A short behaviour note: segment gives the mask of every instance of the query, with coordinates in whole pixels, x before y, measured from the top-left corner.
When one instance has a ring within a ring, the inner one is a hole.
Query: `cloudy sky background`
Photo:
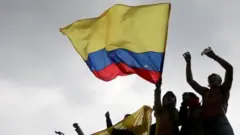
[[[134,75],[126,77],[120,77],[113,81],[107,83],[95,78],[86,65],[74,49],[67,38],[59,32],[59,28],[66,26],[76,20],[84,18],[95,17],[114,4],[119,3],[132,5],[147,4],[162,2],[161,0],[0,0],[0,43],[0,135],[53,135],[55,130],[59,130],[63,132],[67,135],[72,135],[76,134],[71,125],[77,121],[87,135],[102,129],[106,127],[104,113],[109,110],[114,123],[122,119],[125,113],[130,113],[135,111],[143,105],[153,105],[153,93],[154,85],[149,83]],[[194,78],[204,85],[207,84],[207,77],[210,73],[215,72],[224,75],[224,70],[216,63],[206,57],[200,56],[201,51],[206,47],[210,46],[214,49],[216,53],[225,58],[234,65],[234,79],[229,106],[228,116],[236,134],[240,134],[240,118],[239,99],[240,95],[239,88],[240,75],[239,70],[240,66],[239,62],[240,22],[239,10],[240,1],[236,0],[171,0],[172,7],[169,31],[168,45],[164,70],[163,93],[169,90],[174,91],[179,99],[178,106],[181,101],[181,94],[186,91],[193,91],[188,85],[185,80],[185,62],[182,57],[182,53],[188,50],[192,52]]]

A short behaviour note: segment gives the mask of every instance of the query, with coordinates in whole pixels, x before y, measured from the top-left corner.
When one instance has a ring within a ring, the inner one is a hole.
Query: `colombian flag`
[[[145,79],[155,84],[160,77],[163,69],[164,55],[165,54],[168,26],[170,11],[170,3],[162,3],[160,4],[133,6],[129,6],[117,4],[110,8],[97,18],[86,19],[77,21],[66,27],[60,29],[63,34],[67,36],[72,43],[77,52],[79,53],[95,76],[102,80],[107,81],[112,80],[118,76],[122,76],[132,74],[136,74]]]

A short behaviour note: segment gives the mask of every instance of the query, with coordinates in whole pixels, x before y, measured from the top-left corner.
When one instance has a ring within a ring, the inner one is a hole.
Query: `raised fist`
[[[187,52],[183,54],[183,56],[186,62],[189,63],[191,60],[191,54],[188,52]]]
[[[202,53],[200,54],[204,55],[204,54],[211,58],[214,58],[216,56],[212,49],[210,48],[212,47],[207,47],[209,48],[204,49]]]
[[[106,118],[110,117],[110,114],[108,110],[105,114],[105,117],[108,117]]]
[[[160,89],[160,88],[162,84],[162,79],[159,79],[156,84],[156,89]]]

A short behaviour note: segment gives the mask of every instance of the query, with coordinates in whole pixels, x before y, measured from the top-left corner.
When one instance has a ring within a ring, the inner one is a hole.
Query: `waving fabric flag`
[[[136,135],[149,135],[150,131],[151,122],[152,118],[151,120],[152,111],[151,107],[147,106],[143,106],[137,111],[126,118],[122,121],[121,121],[112,127],[98,132],[91,135],[111,135],[112,131],[115,129],[119,130],[123,130],[128,129],[126,130],[131,131]]]
[[[136,74],[145,79],[153,83],[157,82],[157,81],[161,75],[163,67],[164,56],[166,45],[168,26],[170,11],[170,3],[161,3],[163,4],[143,5],[137,6],[115,5],[103,13],[100,17],[82,20],[77,21],[66,27],[61,29],[61,32],[68,37],[77,51],[85,61],[95,76],[104,81],[109,81],[120,75],[121,76],[132,74]]]

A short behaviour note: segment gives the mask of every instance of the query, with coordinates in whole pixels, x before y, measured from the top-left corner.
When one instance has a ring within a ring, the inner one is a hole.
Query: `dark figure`
[[[212,48],[208,48],[204,50],[204,52],[208,57],[214,60],[220,64],[226,71],[224,80],[223,84],[221,78],[218,74],[212,73],[208,78],[209,87],[211,88],[204,87],[198,84],[193,78],[191,68],[191,56],[189,52],[188,52],[183,55],[185,59],[187,64],[186,67],[186,73],[187,81],[192,88],[202,96],[203,100],[203,106],[202,104],[204,122],[205,132],[205,134],[210,135],[234,135],[233,129],[232,128],[225,114],[226,114],[229,97],[229,93],[232,85],[233,77],[233,67],[226,61],[215,54],[211,49]]]
[[[179,113],[179,125],[182,126],[180,131],[180,135],[204,135],[204,132],[202,120],[202,113],[201,106],[199,102],[199,98],[193,93],[184,93],[182,97],[183,101],[182,101]]]
[[[55,131],[56,134],[60,135],[64,135],[65,134],[59,131]]]
[[[84,135],[84,134],[81,129],[77,123],[74,123],[73,126],[74,127],[76,132],[77,132],[78,135]]]
[[[106,120],[107,128],[109,128],[113,126],[110,116],[110,113],[108,112],[105,113]]]
[[[173,92],[169,91],[163,96],[163,105],[161,102],[161,86],[162,84],[161,79],[156,85],[155,93],[154,108],[154,114],[156,118],[156,124],[153,124],[151,127],[150,135],[178,135],[179,131],[178,126],[178,111],[176,108],[176,97]]]

